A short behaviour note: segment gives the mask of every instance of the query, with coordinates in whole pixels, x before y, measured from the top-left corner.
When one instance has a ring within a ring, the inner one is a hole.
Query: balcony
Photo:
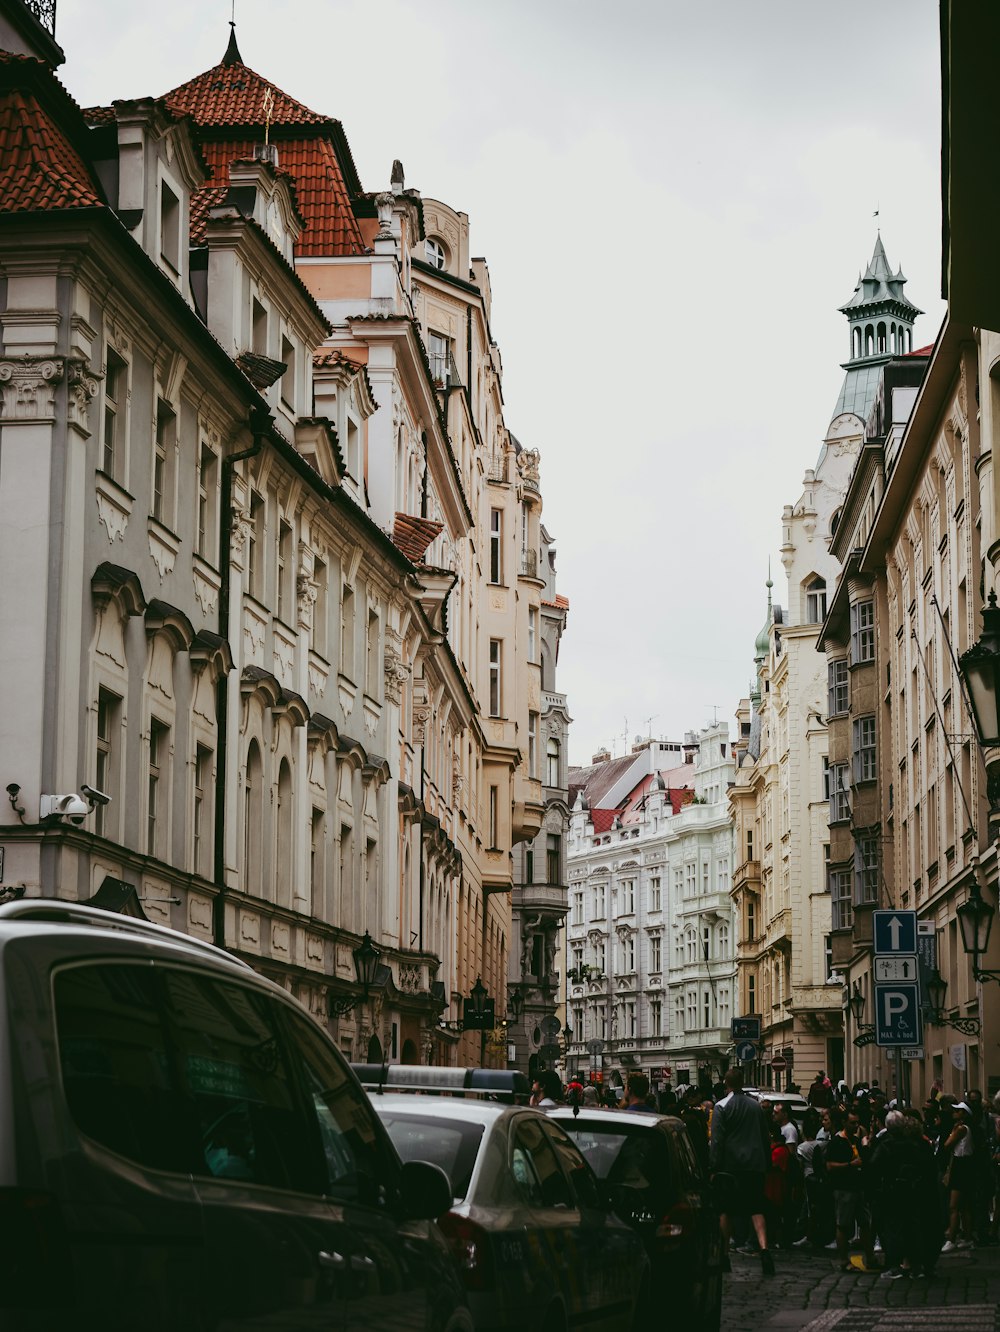
[[[55,33],[55,22],[56,0],[24,0],[25,6],[42,27],[53,37]]]
[[[563,693],[542,690],[541,698],[542,712],[544,714],[549,711],[559,708],[565,709],[567,696]]]
[[[521,552],[519,570],[520,576],[530,579],[538,579],[539,575],[538,570],[539,562],[537,549],[530,549]]]
[[[550,915],[556,913],[561,917],[566,916],[568,909],[568,889],[562,884],[532,883],[515,886],[512,898],[512,908],[517,909],[546,912]]]

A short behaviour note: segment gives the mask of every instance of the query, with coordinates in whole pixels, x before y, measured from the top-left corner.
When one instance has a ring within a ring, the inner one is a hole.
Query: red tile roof
[[[430,544],[443,529],[443,523],[398,512],[395,516],[392,537],[393,542],[402,553],[414,564],[419,563]]]
[[[568,598],[558,593],[553,601],[542,598],[542,605],[548,606],[558,609],[569,609],[570,603]]]
[[[295,251],[301,257],[365,254],[365,248],[333,142],[337,123],[309,109],[240,62],[223,62],[165,95],[165,101],[174,114],[189,114],[197,124],[199,140],[215,184],[228,181],[228,166],[235,160],[252,157],[254,145],[263,139],[265,124],[264,96],[269,89],[274,100],[269,116],[270,138],[277,145],[279,169],[294,180],[298,206],[305,224]]]
[[[590,812],[590,817],[595,834],[601,834],[609,830],[615,818],[618,814],[618,809],[592,809]]]
[[[926,346],[907,353],[908,356],[930,356],[934,348],[934,344],[930,344]]]
[[[103,202],[83,160],[32,92],[13,89],[0,92],[0,213],[102,206]]]

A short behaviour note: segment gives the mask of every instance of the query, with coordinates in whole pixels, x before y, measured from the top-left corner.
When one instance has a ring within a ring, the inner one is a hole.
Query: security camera
[[[111,801],[111,796],[92,787],[86,784],[82,784],[80,789],[81,793],[86,799],[92,807],[96,805],[107,806]]]
[[[40,799],[40,819],[66,819],[77,825],[81,825],[92,811],[92,807],[80,794],[73,793],[64,795],[42,795]]]

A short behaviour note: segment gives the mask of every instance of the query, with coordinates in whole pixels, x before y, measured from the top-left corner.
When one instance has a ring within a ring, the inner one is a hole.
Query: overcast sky
[[[545,524],[557,540],[559,587],[572,604],[556,681],[574,715],[570,751],[576,764],[647,731],[672,737],[732,715],[751,678],[754,639],[764,619],[769,558],[777,602],[788,601],[778,551],[782,505],[799,500],[804,470],[814,464],[841,385],[849,344],[843,306],[872,252],[879,223],[890,262],[908,277],[907,295],[926,313],[916,324],[914,347],[933,342],[940,322],[940,103],[937,0],[616,0],[310,0],[236,0],[237,37],[245,63],[312,108],[342,120],[365,189],[387,189],[393,158],[403,160],[407,185],[470,214],[473,254],[487,256],[494,290],[493,330],[503,356],[507,424],[524,444],[541,450]],[[82,105],[166,91],[218,62],[229,38],[230,0],[178,0],[146,7],[122,0],[58,0],[57,37],[68,56],[60,76]]]

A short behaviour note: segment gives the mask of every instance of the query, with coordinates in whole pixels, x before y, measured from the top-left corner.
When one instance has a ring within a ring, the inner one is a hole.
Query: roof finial
[[[244,63],[237,45],[235,30],[235,0],[232,0],[230,26],[231,30],[228,45],[221,64],[227,66]]]

